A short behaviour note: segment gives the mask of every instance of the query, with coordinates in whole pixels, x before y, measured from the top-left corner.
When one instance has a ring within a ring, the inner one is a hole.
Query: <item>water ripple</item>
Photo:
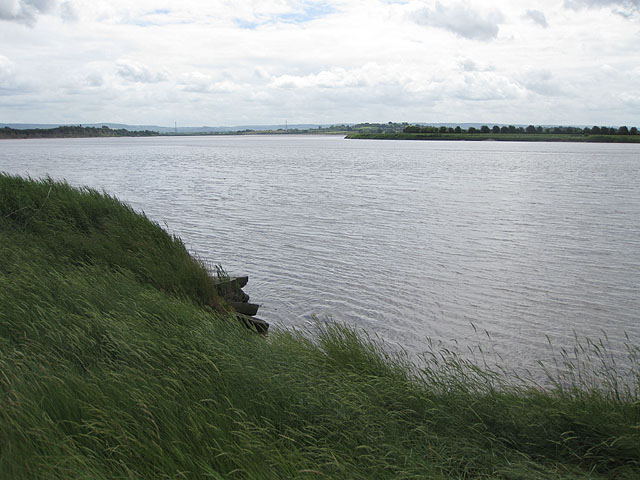
[[[485,342],[513,368],[533,368],[536,360],[549,358],[547,335],[558,348],[572,345],[574,335],[596,337],[605,332],[619,349],[626,331],[633,343],[640,343],[640,149],[638,145],[348,141],[334,137],[275,137],[261,136],[116,139],[62,139],[1,142],[0,170],[39,177],[45,174],[112,192],[184,239],[189,249],[233,272],[251,275],[247,291],[262,306],[261,315],[274,325],[304,327],[313,316],[328,317],[363,327],[417,355],[426,348],[428,337],[464,350]],[[475,335],[471,322],[479,332],[487,331],[489,336]]]

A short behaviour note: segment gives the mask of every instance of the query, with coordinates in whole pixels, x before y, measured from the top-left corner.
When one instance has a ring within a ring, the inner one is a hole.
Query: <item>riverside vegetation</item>
[[[483,364],[476,365],[444,350],[432,348],[419,366],[348,327],[329,323],[319,324],[314,334],[278,329],[265,339],[231,320],[204,263],[189,255],[182,242],[111,196],[46,179],[36,181],[0,174],[0,478],[15,479],[247,478],[456,479],[486,478],[519,479],[640,479],[640,381],[638,348],[630,345],[627,371],[612,363],[598,341],[577,347],[574,362],[567,353],[559,371],[549,370],[550,382],[546,388]]]
[[[407,125],[402,130],[390,128],[349,133],[346,138],[353,139],[425,140],[453,140],[476,141],[491,140],[502,141],[539,142],[584,142],[607,143],[640,143],[640,135],[636,127],[621,126],[617,128],[604,126],[600,127],[596,126],[583,128],[566,126],[546,127],[530,125],[526,127],[510,125],[506,126],[495,125],[491,128],[486,125],[464,129],[460,127]]]
[[[96,127],[83,127],[79,125],[77,126],[63,126],[46,129],[39,128],[27,129],[15,129],[8,127],[0,128],[0,139],[22,139],[45,138],[59,138],[114,137],[133,137],[156,136],[160,135],[157,131],[143,130],[112,129],[108,126]]]

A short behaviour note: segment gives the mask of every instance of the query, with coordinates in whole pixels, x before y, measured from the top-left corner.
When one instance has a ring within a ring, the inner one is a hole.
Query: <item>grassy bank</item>
[[[498,134],[468,133],[362,133],[358,134],[350,134],[345,137],[349,139],[371,139],[394,140],[431,140],[435,141],[439,140],[458,141],[507,141],[530,142],[571,142],[620,143],[640,143],[640,135],[616,135],[554,134],[550,133],[534,134],[514,134],[502,133]]]
[[[48,180],[33,182],[0,174],[0,479],[258,478],[446,479],[451,478],[630,478],[640,477],[640,403],[637,390],[617,383],[616,372],[594,363],[591,378],[586,371],[547,390],[475,367],[446,352],[435,352],[428,365],[417,368],[399,357],[391,356],[349,328],[324,325],[313,339],[293,331],[275,331],[266,340],[226,318],[225,314],[205,306],[219,301],[205,267],[188,255],[181,242],[115,199],[90,190],[81,191]]]

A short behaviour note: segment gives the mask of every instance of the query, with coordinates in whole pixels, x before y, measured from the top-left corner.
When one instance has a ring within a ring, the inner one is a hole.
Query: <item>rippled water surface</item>
[[[20,140],[0,141],[0,171],[40,177],[46,175],[111,192],[183,238],[190,249],[231,272],[249,274],[248,294],[261,305],[261,317],[277,326],[304,326],[315,315],[358,325],[415,354],[426,349],[427,337],[461,347],[486,342],[514,368],[529,367],[550,355],[547,336],[556,347],[573,346],[575,336],[602,337],[605,333],[617,349],[628,333],[631,343],[640,344],[640,145],[467,142],[354,141],[335,137],[230,136],[141,138]]]

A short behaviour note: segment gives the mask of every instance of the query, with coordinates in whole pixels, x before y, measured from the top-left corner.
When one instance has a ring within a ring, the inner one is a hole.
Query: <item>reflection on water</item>
[[[441,142],[351,141],[335,137],[256,136],[252,137],[214,137],[22,140],[0,142],[0,170],[39,177],[45,174],[112,192],[184,239],[189,248],[210,261],[222,264],[228,271],[251,275],[247,291],[261,305],[261,317],[277,326],[304,326],[315,314],[358,325],[415,354],[425,350],[427,336],[461,348],[487,341],[512,367],[531,367],[549,355],[547,335],[556,346],[573,345],[573,336],[607,336],[618,347],[626,331],[637,345],[640,332],[640,145]],[[481,332],[488,331],[492,339],[474,333],[471,323]]]

